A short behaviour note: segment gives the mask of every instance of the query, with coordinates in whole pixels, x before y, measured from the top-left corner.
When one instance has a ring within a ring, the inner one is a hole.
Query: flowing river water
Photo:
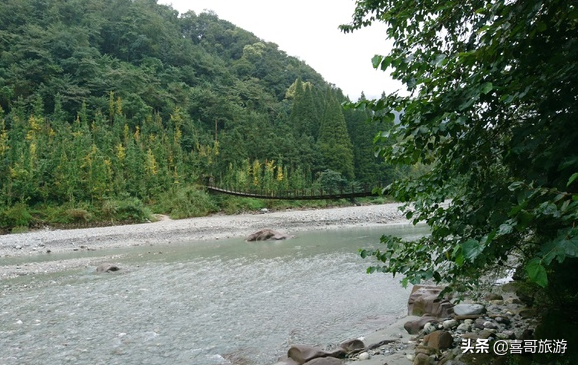
[[[241,239],[191,243],[186,245],[159,246],[109,250],[119,258],[114,262],[123,269],[116,273],[96,274],[94,266],[79,270],[5,280],[0,285],[0,365],[23,364],[186,364],[201,365],[228,364],[244,360],[251,364],[272,364],[294,343],[330,345],[383,328],[405,312],[409,290],[401,287],[397,278],[382,274],[367,275],[364,269],[375,261],[360,259],[356,249],[375,244],[383,233],[402,235],[407,237],[425,234],[425,228],[409,226],[392,226],[381,228],[344,229],[302,233],[292,240],[272,242],[245,242]],[[1,258],[0,266],[9,259]],[[91,255],[78,252],[73,255]]]

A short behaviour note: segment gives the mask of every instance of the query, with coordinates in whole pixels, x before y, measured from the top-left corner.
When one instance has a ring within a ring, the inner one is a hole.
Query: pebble
[[[517,298],[511,297],[513,298],[509,298],[505,300],[505,303],[508,304],[522,304],[522,302]]]
[[[458,331],[465,332],[469,332],[471,330],[471,326],[470,325],[466,323],[463,323],[459,325],[456,330]]]
[[[495,323],[488,321],[487,321],[483,323],[484,330],[485,329],[497,329],[498,327]]]
[[[510,321],[509,318],[500,316],[499,316],[495,318],[495,321],[499,323],[507,324],[511,322]]]
[[[436,326],[434,324],[430,323],[426,323],[423,330],[424,332],[424,333],[428,334],[433,332],[437,330]]]
[[[485,327],[486,320],[483,319],[483,318],[479,318],[475,320],[474,323],[475,328],[482,329],[486,328]]]
[[[367,352],[363,352],[359,354],[358,359],[361,360],[368,360],[370,358],[370,354]]]
[[[454,307],[454,313],[459,316],[472,315],[482,314],[485,310],[485,306],[480,304],[459,304],[455,306]]]
[[[444,329],[451,329],[456,327],[460,324],[459,323],[458,321],[454,319],[449,319],[451,320],[447,320],[442,323]]]

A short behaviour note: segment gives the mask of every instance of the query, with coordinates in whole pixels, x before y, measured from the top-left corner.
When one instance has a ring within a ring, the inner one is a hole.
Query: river
[[[229,359],[243,360],[250,364],[272,364],[293,344],[301,343],[327,346],[383,328],[405,312],[409,290],[401,287],[397,278],[382,274],[366,275],[365,268],[374,261],[360,259],[356,249],[376,243],[382,233],[396,234],[408,237],[424,234],[426,229],[405,225],[385,228],[358,228],[300,233],[295,239],[273,242],[245,242],[241,239],[112,250],[122,271],[108,274],[96,274],[93,266],[78,270],[4,280],[0,285],[0,364],[185,364],[204,365],[229,364]],[[2,257],[0,265],[14,262]],[[95,255],[90,252],[78,252],[73,255]]]

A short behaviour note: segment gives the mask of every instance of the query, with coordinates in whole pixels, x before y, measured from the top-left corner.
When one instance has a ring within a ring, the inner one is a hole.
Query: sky
[[[401,84],[393,80],[384,72],[373,69],[371,59],[376,54],[387,55],[389,47],[385,39],[385,25],[376,23],[369,27],[347,34],[342,33],[337,27],[341,24],[349,23],[355,8],[355,0],[294,0],[290,1],[262,0],[157,0],[161,4],[170,5],[181,13],[191,10],[198,14],[204,10],[212,10],[222,19],[226,20],[254,34],[265,41],[275,43],[289,55],[299,58],[320,73],[326,81],[340,88],[353,100],[357,100],[363,90],[367,98],[378,98],[382,92],[390,93],[402,88]]]

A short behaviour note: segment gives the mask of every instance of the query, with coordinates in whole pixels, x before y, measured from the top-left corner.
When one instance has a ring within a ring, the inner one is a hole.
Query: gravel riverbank
[[[66,258],[50,260],[38,260],[38,255],[51,255],[86,250],[97,251],[106,249],[148,245],[155,246],[202,240],[216,240],[237,237],[244,237],[259,229],[270,228],[288,234],[293,234],[303,231],[344,228],[349,227],[374,226],[395,223],[408,223],[398,210],[399,204],[358,206],[310,210],[290,210],[257,214],[246,214],[229,216],[219,215],[179,220],[162,219],[157,222],[131,225],[67,230],[43,230],[19,234],[13,234],[0,236],[0,278],[16,277],[21,275],[45,273],[68,270],[89,265],[92,262],[113,259],[109,250],[100,257],[77,258],[68,254]],[[18,264],[1,262],[7,259],[18,258]]]

